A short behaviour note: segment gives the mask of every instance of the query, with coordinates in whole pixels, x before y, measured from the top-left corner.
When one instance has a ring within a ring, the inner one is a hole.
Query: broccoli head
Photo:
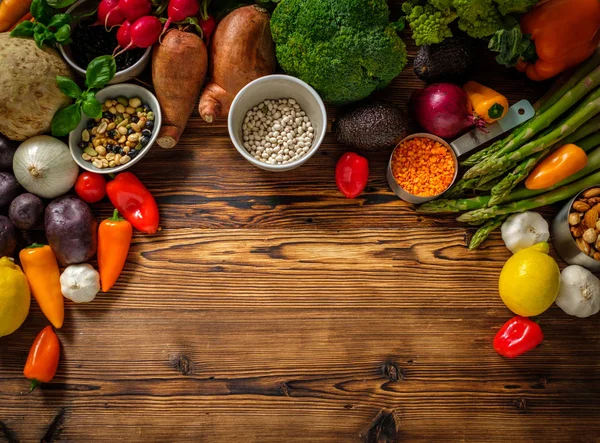
[[[285,72],[301,79],[313,86],[325,101],[336,104],[343,104],[363,99],[378,89],[384,88],[401,72],[407,61],[406,48],[389,19],[389,10],[385,0],[282,0],[272,14],[271,29],[276,48],[278,62]]]
[[[422,5],[417,3],[409,2],[405,2],[402,6],[404,13],[413,33],[413,38],[418,46],[441,43],[446,38],[452,37],[452,33],[448,25],[456,18],[456,14],[452,10],[448,9],[442,11],[429,4]],[[437,4],[441,6],[444,3],[438,0]]]

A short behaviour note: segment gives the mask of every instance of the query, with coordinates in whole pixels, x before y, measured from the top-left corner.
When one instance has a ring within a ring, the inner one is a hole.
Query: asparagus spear
[[[472,250],[477,249],[490,234],[496,229],[501,226],[504,221],[509,215],[504,215],[489,220],[483,225],[478,229],[471,239],[471,240],[467,249]]]
[[[502,203],[505,198],[517,184],[526,179],[539,162],[548,154],[558,148],[566,144],[578,142],[580,140],[597,131],[600,126],[600,115],[595,116],[577,130],[567,137],[553,146],[526,159],[521,163],[495,186],[491,190],[491,198],[487,206],[493,206]],[[586,152],[597,146],[596,141],[585,143],[580,147]]]
[[[530,190],[523,187],[515,190],[508,195],[502,203],[509,203],[534,197],[569,184],[582,178],[600,169],[600,132],[588,137],[579,143],[579,147],[588,146],[596,146],[597,148],[588,155],[588,164],[581,170],[551,187],[547,189],[537,190]],[[430,201],[418,207],[417,211],[421,213],[446,213],[470,211],[486,207],[488,204],[491,196],[480,196],[476,197],[455,200],[441,199]]]
[[[550,109],[554,104],[586,76],[600,65],[600,48],[588,60],[580,65],[570,76],[567,81],[563,81],[561,87],[554,87],[541,99],[536,104],[536,117]],[[461,163],[464,166],[473,166],[490,156],[497,153],[507,143],[513,139],[523,125],[517,128],[507,137],[497,141],[488,147],[472,155]]]
[[[567,81],[562,84],[560,88],[550,88],[552,89],[534,105],[537,111],[536,114],[543,113],[553,106],[560,98],[570,90],[587,75],[600,65],[600,49],[597,49],[595,53],[588,59],[577,67],[573,74],[569,77]],[[559,79],[556,84],[560,83],[562,79]]]
[[[566,185],[536,197],[511,203],[505,205],[479,209],[462,214],[457,220],[461,222],[468,222],[486,220],[503,215],[527,211],[568,199],[585,189],[600,184],[600,171],[597,172],[569,185]]]
[[[450,188],[443,194],[444,198],[451,198],[449,199],[458,198],[463,196],[465,191],[470,189],[474,189],[474,188],[478,181],[478,179],[474,179],[468,180],[460,179]]]
[[[496,159],[490,159],[483,162],[468,171],[463,178],[468,179],[501,171],[504,172],[508,170],[512,163],[521,161],[523,159],[542,151],[576,131],[579,127],[600,112],[600,88],[597,88],[572,112],[564,123],[546,135],[530,142],[515,151]]]
[[[579,82],[561,98],[549,109],[545,112],[527,122],[519,128],[517,134],[497,152],[481,162],[474,166],[465,173],[464,178],[468,179],[484,175],[488,173],[496,167],[496,163],[505,157],[522,146],[535,135],[549,126],[558,118],[567,111],[591,90],[600,84],[600,67],[598,67]]]

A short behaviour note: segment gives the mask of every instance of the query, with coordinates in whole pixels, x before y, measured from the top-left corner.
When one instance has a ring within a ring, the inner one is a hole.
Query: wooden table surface
[[[478,252],[468,252],[464,244],[474,230],[457,224],[452,217],[423,217],[391,194],[384,176],[389,153],[369,154],[371,176],[366,192],[354,201],[343,198],[334,184],[334,166],[344,149],[329,135],[319,151],[304,167],[279,175],[256,169],[242,159],[229,141],[225,122],[206,125],[195,115],[177,149],[169,151],[155,147],[134,170],[155,195],[160,206],[162,230],[155,236],[135,235],[124,274],[112,291],[87,304],[66,303],[65,325],[58,333],[64,349],[56,379],[30,394],[21,372],[35,334],[47,323],[34,301],[27,322],[13,335],[0,339],[0,441],[165,442],[246,442],[473,441],[600,442],[600,316],[583,320],[568,316],[554,306],[540,320],[546,337],[540,348],[512,361],[496,355],[491,344],[494,334],[511,315],[497,295],[497,278],[508,253],[497,233]],[[547,85],[536,85],[488,60],[482,63],[475,78],[506,93],[512,102],[522,98],[536,99]],[[413,46],[410,63],[399,78],[380,95],[404,106],[411,90],[422,85],[412,74]],[[110,213],[108,203],[93,207],[99,220]]]

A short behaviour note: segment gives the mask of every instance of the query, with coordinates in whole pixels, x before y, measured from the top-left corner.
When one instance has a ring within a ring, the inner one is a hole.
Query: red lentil
[[[438,195],[445,191],[451,185],[455,172],[455,165],[453,157],[448,148],[436,141],[423,137],[418,137],[406,141],[399,145],[395,150],[392,157],[392,172],[396,181],[404,190],[413,195],[423,197],[428,197]]]

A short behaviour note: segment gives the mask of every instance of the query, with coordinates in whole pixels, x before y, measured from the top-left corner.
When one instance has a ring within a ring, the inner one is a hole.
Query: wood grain
[[[231,146],[224,121],[209,126],[194,116],[178,147],[170,151],[154,148],[134,170],[157,197],[162,214],[161,231],[153,237],[136,234],[123,275],[112,291],[87,304],[67,303],[65,326],[58,332],[64,349],[56,379],[29,395],[21,371],[34,336],[46,323],[35,302],[28,320],[14,335],[0,339],[0,441],[169,442],[433,442],[526,442],[600,442],[600,363],[600,317],[581,320],[570,317],[554,306],[540,318],[546,339],[538,349],[513,361],[500,358],[490,344],[496,331],[511,315],[497,296],[497,277],[509,253],[496,233],[480,251],[469,253],[464,246],[473,228],[458,225],[452,217],[422,217],[391,193],[384,178],[388,153],[370,154],[371,177],[366,193],[354,201],[341,197],[333,181],[335,162],[344,150],[330,135],[316,156],[300,169],[281,175],[265,173],[248,165]],[[497,66],[488,55],[475,78],[506,93],[512,101],[538,98],[545,87]],[[413,89],[421,86],[409,67],[380,95],[403,105]],[[111,213],[108,203],[93,207],[99,219]],[[544,213],[550,217],[556,208],[548,208]]]

